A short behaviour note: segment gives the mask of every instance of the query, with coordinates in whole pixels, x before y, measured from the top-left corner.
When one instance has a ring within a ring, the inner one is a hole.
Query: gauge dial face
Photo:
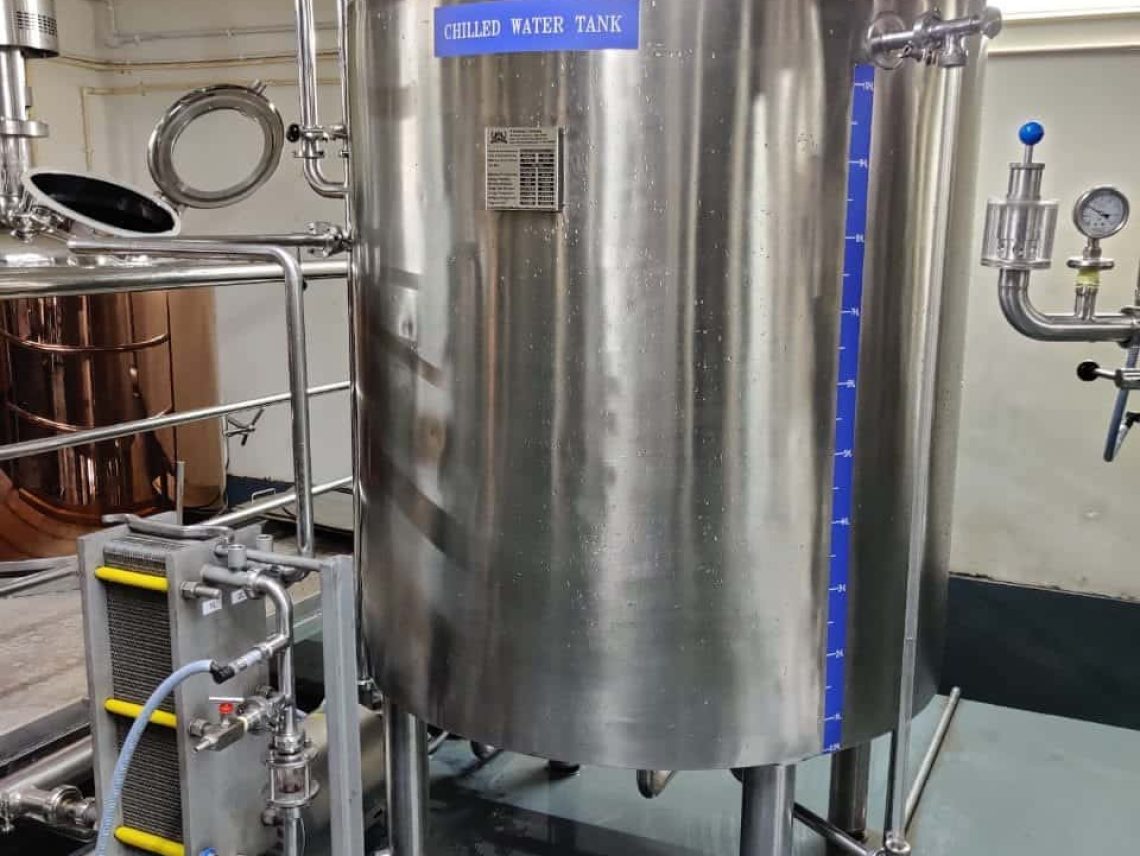
[[[1118,189],[1111,187],[1098,187],[1087,192],[1078,200],[1074,213],[1075,224],[1082,234],[1091,239],[1103,239],[1116,234],[1125,226],[1129,219],[1130,207],[1127,199]]]

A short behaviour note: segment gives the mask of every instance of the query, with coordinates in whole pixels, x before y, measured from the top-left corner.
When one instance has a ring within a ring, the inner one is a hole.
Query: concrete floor
[[[959,856],[967,852],[1000,856],[1043,856],[1097,853],[1136,854],[1140,828],[1140,733],[1136,732],[963,701],[916,817],[910,834],[918,856]],[[589,768],[570,778],[552,781],[542,761],[504,753],[481,766],[462,743],[452,741],[433,759],[432,855],[512,856],[526,854],[620,854],[624,856],[737,856],[740,789],[725,771],[679,775],[660,798],[650,803],[639,796],[632,772]],[[827,759],[814,759],[800,766],[797,788],[798,801],[825,814],[829,769]],[[938,699],[918,718],[912,762],[916,768],[946,700]],[[875,746],[871,824],[879,827],[887,749],[885,740]],[[797,856],[822,856],[825,848],[803,828],[797,830]]]

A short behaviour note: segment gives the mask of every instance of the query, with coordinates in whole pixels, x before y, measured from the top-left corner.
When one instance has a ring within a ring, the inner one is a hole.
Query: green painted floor
[[[966,852],[996,856],[1035,856],[1140,853],[1140,733],[969,702],[961,703],[911,831],[916,856],[960,856]],[[647,802],[637,792],[633,772],[587,768],[569,779],[551,779],[543,761],[504,753],[480,765],[461,742],[451,741],[433,760],[431,853],[512,856],[528,854],[620,854],[626,856],[737,855],[740,788],[727,772],[679,775],[659,799]],[[829,769],[827,759],[814,759],[799,767],[797,800],[825,814]],[[946,700],[938,698],[917,720],[911,762],[916,769]],[[872,787],[872,825],[880,826],[887,747],[882,740],[876,745]],[[797,832],[797,856],[823,854],[823,845],[802,827]]]

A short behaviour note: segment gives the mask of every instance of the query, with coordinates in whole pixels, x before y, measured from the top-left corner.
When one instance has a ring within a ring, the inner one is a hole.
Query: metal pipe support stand
[[[871,752],[871,743],[866,743],[837,752],[832,756],[828,821],[858,842],[866,839]],[[828,856],[838,856],[846,851],[832,843],[828,844]]]
[[[791,765],[774,765],[770,766],[745,768],[742,772],[743,787],[740,850],[741,856],[793,856],[793,815],[795,803],[795,767]]]
[[[387,759],[387,817],[389,836],[388,855],[393,856],[425,856],[429,775],[427,745],[427,730],[423,723],[391,701],[386,699],[384,707]]]

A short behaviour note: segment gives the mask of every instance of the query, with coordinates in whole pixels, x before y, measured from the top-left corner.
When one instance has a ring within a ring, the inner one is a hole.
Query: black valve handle
[[[1085,361],[1078,366],[1076,372],[1079,379],[1085,382],[1093,382],[1101,379],[1100,369],[1100,365],[1093,361]]]

